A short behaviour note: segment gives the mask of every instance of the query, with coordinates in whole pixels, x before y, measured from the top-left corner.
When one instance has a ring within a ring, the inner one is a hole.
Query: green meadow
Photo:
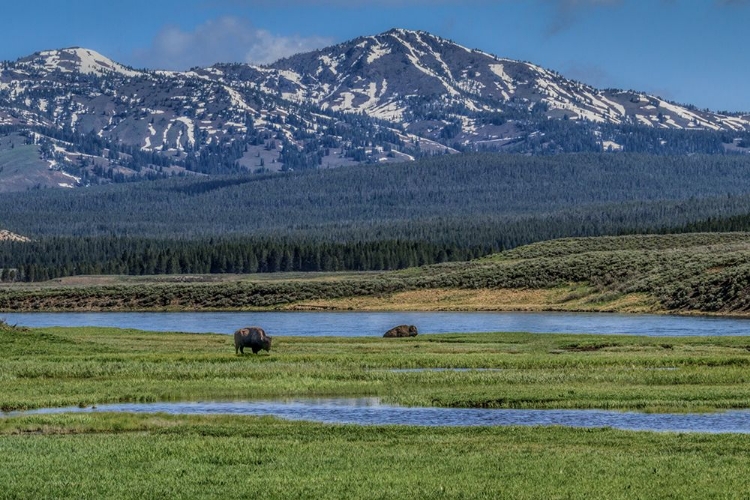
[[[750,438],[743,435],[706,435],[639,433],[602,429],[590,430],[559,428],[438,428],[383,426],[325,425],[249,417],[191,417],[101,414],[40,416],[0,420],[0,498],[270,498],[289,499],[354,498],[377,499],[408,498],[681,498],[743,498],[750,487]]]
[[[5,328],[0,337],[0,408],[6,411],[32,408],[121,402],[292,397],[379,397],[390,403],[417,406],[508,408],[592,408],[655,411],[700,411],[750,407],[750,338],[662,338],[584,335],[547,335],[516,333],[423,335],[407,339],[308,337],[277,337],[270,354],[235,356],[231,335],[164,333],[98,328],[52,328],[27,331]],[[449,371],[393,372],[405,368],[488,368],[492,371]]]
[[[750,436],[660,433],[553,427],[463,428],[333,425],[286,421],[266,417],[103,414],[17,415],[0,420],[0,498],[711,498],[739,498],[750,488]],[[0,327],[0,405],[5,410],[127,401],[374,396],[405,405],[512,408],[608,408],[649,411],[707,411],[750,407],[750,340],[743,338],[654,338],[618,336],[525,334],[423,335],[406,339],[360,338],[277,338],[270,354],[235,356],[230,336],[168,333],[92,328],[26,330]],[[400,368],[496,368],[491,371],[393,372]]]

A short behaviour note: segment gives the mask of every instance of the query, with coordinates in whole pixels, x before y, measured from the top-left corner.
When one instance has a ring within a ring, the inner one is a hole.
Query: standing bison
[[[418,332],[416,326],[412,325],[401,325],[388,330],[383,336],[387,338],[400,337],[410,337],[417,336]]]
[[[271,337],[267,335],[263,329],[258,327],[250,327],[237,330],[234,334],[234,341],[236,354],[240,353],[244,354],[244,348],[249,347],[255,355],[262,349],[268,351],[270,351],[272,341]]]

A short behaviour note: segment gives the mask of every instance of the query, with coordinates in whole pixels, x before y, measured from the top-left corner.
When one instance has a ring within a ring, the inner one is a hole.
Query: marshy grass
[[[0,497],[7,498],[323,498],[455,498],[741,498],[750,487],[750,436],[628,432],[605,429],[569,429],[557,427],[439,428],[385,426],[373,427],[316,424],[255,417],[96,414],[92,415],[49,415],[0,420]]]
[[[358,338],[305,338],[277,337],[270,354],[235,356],[230,335],[161,333],[101,328],[51,328],[27,331],[3,330],[0,334],[0,407],[3,411],[117,402],[141,402],[191,400],[224,400],[299,397],[379,397],[390,403],[420,406],[515,408],[593,408],[651,411],[702,411],[750,407],[750,338],[654,338],[622,336],[522,334],[518,333],[421,335],[410,339]],[[471,370],[398,371],[433,368],[454,368]]]
[[[285,421],[267,417],[97,413],[0,417],[0,498],[455,498],[741,498],[750,488],[750,436],[640,432],[552,427],[439,428],[435,427],[332,425]],[[270,354],[235,356],[230,336],[148,332],[95,328],[20,330],[0,329],[0,403],[5,410],[115,402],[327,396],[378,396],[400,404],[508,408],[614,408],[650,411],[698,411],[750,407],[750,338],[651,338],[626,336],[498,334],[424,335],[406,339],[360,338],[277,338]],[[483,370],[396,372],[408,368],[475,368]]]

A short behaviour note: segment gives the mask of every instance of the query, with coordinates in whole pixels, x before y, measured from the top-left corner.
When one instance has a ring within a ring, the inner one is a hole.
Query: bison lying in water
[[[384,335],[384,337],[412,337],[418,334],[416,326],[412,325],[401,325],[388,330]]]
[[[250,327],[237,330],[234,334],[234,341],[236,354],[240,353],[244,354],[244,348],[247,347],[251,348],[252,352],[256,354],[262,349],[269,351],[272,343],[272,338],[266,334],[262,328],[256,327]]]

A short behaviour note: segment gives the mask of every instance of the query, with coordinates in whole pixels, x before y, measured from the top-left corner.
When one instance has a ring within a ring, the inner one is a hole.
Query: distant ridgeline
[[[11,193],[0,196],[0,210],[4,226],[34,238],[32,243],[0,242],[0,268],[16,271],[13,279],[38,280],[78,274],[241,273],[250,272],[361,270],[398,269],[426,264],[469,259],[533,242],[557,238],[639,233],[746,229],[750,202],[750,158],[732,155],[679,157],[599,153],[534,157],[519,155],[480,154],[432,158],[409,164],[376,166],[271,175],[165,180],[147,184],[93,187],[85,190],[40,190],[27,193]]]

